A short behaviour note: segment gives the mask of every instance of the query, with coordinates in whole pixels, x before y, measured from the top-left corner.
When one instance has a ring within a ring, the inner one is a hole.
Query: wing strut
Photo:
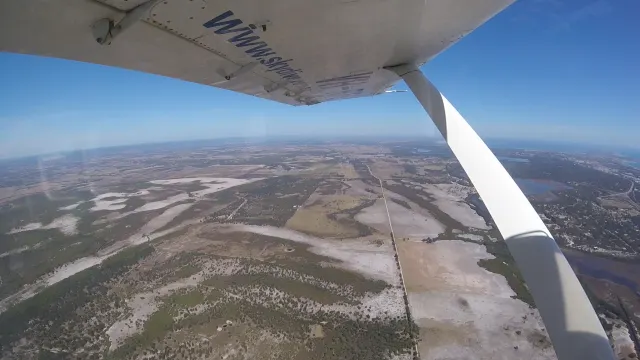
[[[402,78],[428,113],[479,193],[505,241],[521,272],[540,312],[559,360],[585,360],[589,359],[610,360],[615,358],[608,339],[598,318],[576,276],[548,230],[524,194],[488,147],[459,113],[415,65],[402,65],[386,68]]]

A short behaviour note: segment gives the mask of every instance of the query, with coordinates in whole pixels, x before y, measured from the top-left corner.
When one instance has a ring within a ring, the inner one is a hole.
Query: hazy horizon
[[[600,0],[594,2],[541,0],[515,3],[423,66],[422,70],[474,128],[483,139],[515,139],[562,142],[639,149],[640,90],[638,86],[640,46],[635,37],[640,24],[634,16],[639,10],[637,2]],[[432,137],[439,134],[411,92],[383,95],[295,107],[208,86],[123,69],[45,57],[0,53],[0,65],[6,72],[0,87],[0,158],[78,149],[155,142],[195,140],[200,138],[292,136],[372,136],[383,135]],[[401,80],[394,88],[403,90],[408,88]]]
[[[156,141],[110,145],[82,148],[64,149],[35,153],[23,154],[12,156],[0,156],[0,161],[28,158],[38,158],[56,156],[86,151],[115,150],[136,147],[168,146],[184,144],[188,147],[197,146],[235,146],[243,144],[249,145],[268,145],[280,143],[288,145],[301,142],[309,144],[334,142],[338,143],[351,142],[362,144],[376,141],[381,143],[388,142],[423,142],[425,146],[436,145],[447,146],[444,140],[439,134],[435,136],[385,135],[319,135],[315,136],[307,135],[283,135],[234,137],[234,136],[180,140]],[[484,140],[491,149],[521,149],[527,151],[546,151],[550,152],[614,154],[635,159],[640,159],[640,148],[608,145],[606,146],[582,142],[501,138],[489,138]]]

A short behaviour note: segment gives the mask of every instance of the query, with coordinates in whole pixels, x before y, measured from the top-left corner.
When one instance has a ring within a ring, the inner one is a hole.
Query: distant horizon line
[[[387,141],[422,141],[446,144],[442,136],[388,135],[352,135],[286,135],[264,136],[233,136],[214,138],[157,141],[125,144],[50,151],[23,155],[7,156],[0,156],[0,161],[26,159],[26,158],[56,156],[84,151],[91,151],[142,146],[149,146],[169,144],[209,142],[225,142],[232,144],[238,144],[243,142],[256,144],[261,142],[279,140],[299,140],[332,141],[361,140],[365,139]],[[578,141],[541,140],[536,139],[493,137],[482,138],[492,149],[518,149],[529,151],[574,152],[603,152],[607,153],[624,152],[634,152],[627,156],[640,159],[640,147],[633,147],[621,145],[604,145]],[[551,148],[556,146],[567,147],[580,147],[570,151]]]

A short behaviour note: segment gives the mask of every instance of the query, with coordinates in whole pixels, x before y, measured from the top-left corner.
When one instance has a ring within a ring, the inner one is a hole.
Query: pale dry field
[[[476,264],[479,260],[493,258],[482,245],[455,240],[443,240],[431,244],[407,241],[398,241],[399,256],[402,266],[412,315],[420,330],[419,351],[422,360],[466,359],[555,359],[555,355],[538,312],[520,300],[512,298],[515,294],[503,276],[489,272]]]
[[[355,218],[360,222],[371,226],[383,233],[389,233],[389,222],[387,214],[387,206],[390,215],[393,228],[396,238],[401,238],[422,239],[436,237],[445,230],[443,226],[432,217],[423,215],[412,209],[408,209],[392,201],[387,201],[386,207],[383,200],[377,200],[373,206],[363,209]]]

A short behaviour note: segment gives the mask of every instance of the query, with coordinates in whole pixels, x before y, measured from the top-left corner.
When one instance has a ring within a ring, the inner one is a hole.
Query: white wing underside
[[[265,1],[245,0],[175,0],[153,1],[135,23],[116,37],[109,46],[98,44],[92,34],[92,26],[100,19],[111,19],[117,24],[127,13],[148,0],[3,0],[0,6],[0,51],[42,55],[113,66],[156,74],[226,89],[292,105],[314,104],[327,101],[381,94],[400,79],[382,67],[406,63],[425,63],[508,5],[512,0],[274,0]],[[245,66],[246,71],[228,80],[224,77],[232,75]]]
[[[222,88],[292,105],[309,105],[328,101],[381,94],[403,76],[440,130],[481,195],[514,256],[542,314],[560,360],[610,359],[614,357],[603,329],[577,279],[538,215],[496,158],[448,101],[414,67],[428,61],[510,4],[510,0],[158,0],[1,0],[0,5],[0,50],[70,59],[136,70]],[[111,32],[100,35],[105,22],[114,24]],[[111,37],[111,45],[100,45],[96,40]],[[403,64],[408,64],[411,71],[401,72]]]

